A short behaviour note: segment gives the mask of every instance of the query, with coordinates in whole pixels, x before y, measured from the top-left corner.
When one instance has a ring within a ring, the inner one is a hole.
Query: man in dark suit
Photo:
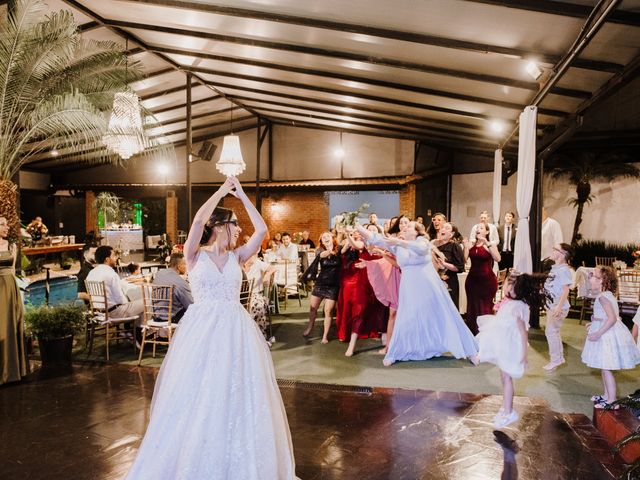
[[[517,229],[514,223],[515,216],[513,212],[506,212],[504,216],[504,225],[499,227],[499,233],[500,241],[498,246],[500,251],[501,259],[499,263],[499,269],[513,268],[514,255],[513,254]]]

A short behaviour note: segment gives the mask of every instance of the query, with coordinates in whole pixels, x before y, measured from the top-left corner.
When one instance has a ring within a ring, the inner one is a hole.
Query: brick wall
[[[316,243],[321,233],[328,229],[329,219],[329,206],[323,192],[311,191],[304,192],[291,192],[269,193],[269,197],[262,199],[262,214],[272,237],[275,232],[287,231],[291,234],[304,230],[309,230],[311,239]],[[233,209],[238,217],[239,224],[243,229],[242,235],[246,234],[251,235],[253,231],[250,220],[239,200],[227,196],[224,200],[224,206]],[[252,202],[255,203],[255,195],[252,191],[248,195]]]
[[[85,233],[92,231],[96,231],[97,226],[97,222],[96,213],[93,205],[96,197],[94,192],[89,190],[85,192]]]
[[[409,184],[400,189],[400,213],[405,215],[414,220],[416,214],[415,210],[416,204],[416,184]]]
[[[166,232],[173,243],[177,243],[178,219],[178,199],[175,191],[171,190],[167,192],[166,199]]]

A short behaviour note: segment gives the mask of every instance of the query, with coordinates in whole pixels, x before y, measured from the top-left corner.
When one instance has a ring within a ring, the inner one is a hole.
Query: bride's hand
[[[246,195],[237,177],[233,176],[231,176],[227,179],[232,183],[234,190],[230,191],[231,194],[238,198],[242,198],[241,197]]]
[[[223,197],[229,194],[235,195],[234,189],[235,187],[231,179],[233,177],[227,177],[224,183],[219,187],[218,191],[222,196]]]

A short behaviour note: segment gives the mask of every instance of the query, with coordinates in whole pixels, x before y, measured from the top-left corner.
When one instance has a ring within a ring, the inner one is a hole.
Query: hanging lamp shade
[[[241,153],[239,138],[237,135],[228,135],[224,137],[223,146],[220,157],[216,165],[217,170],[226,176],[237,176],[245,170],[246,166]]]
[[[103,143],[109,150],[117,154],[123,159],[127,159],[136,154],[141,152],[145,149],[144,134],[138,96],[132,92],[120,92],[115,94],[114,99],[113,108],[109,122],[107,133],[103,137]]]

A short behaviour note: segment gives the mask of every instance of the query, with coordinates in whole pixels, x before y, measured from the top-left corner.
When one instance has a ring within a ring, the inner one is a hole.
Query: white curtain
[[[501,149],[495,150],[494,159],[493,186],[493,222],[497,226],[500,220],[501,204],[502,169],[502,164],[503,158]]]
[[[518,228],[514,250],[514,269],[524,273],[532,273],[532,261],[529,231],[529,215],[531,207],[533,193],[535,174],[536,144],[536,125],[537,107],[529,106],[520,114],[519,127],[519,137],[517,183],[516,200],[518,218]]]

